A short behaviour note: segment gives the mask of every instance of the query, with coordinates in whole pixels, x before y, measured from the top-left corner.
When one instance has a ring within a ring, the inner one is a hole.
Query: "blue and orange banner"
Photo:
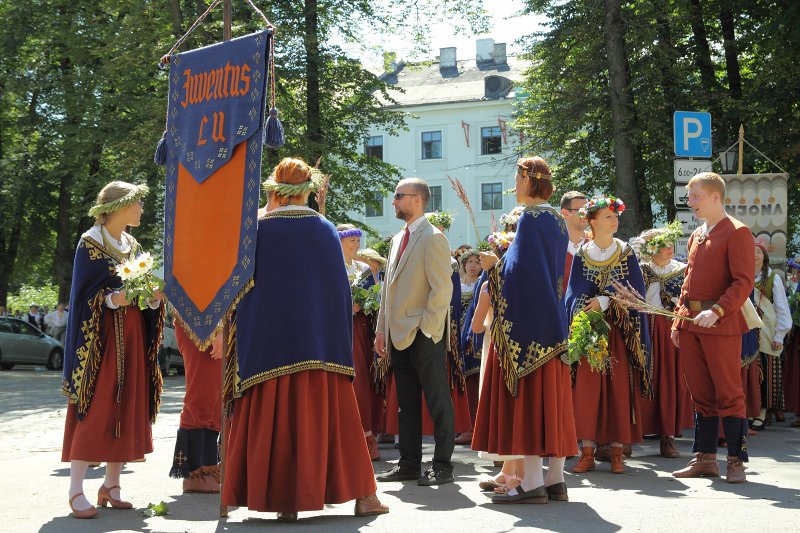
[[[267,74],[266,63],[272,35],[266,30],[229,41],[174,55],[170,59],[170,75],[166,137],[167,155],[166,168],[164,263],[165,292],[187,332],[201,349],[210,344],[222,319],[252,284],[255,252],[256,220],[259,198]]]

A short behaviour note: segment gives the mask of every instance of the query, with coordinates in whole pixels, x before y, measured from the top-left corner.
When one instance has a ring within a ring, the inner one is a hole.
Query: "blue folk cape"
[[[445,330],[450,332],[447,347],[447,354],[451,361],[450,368],[450,388],[458,387],[459,391],[464,392],[465,388],[465,364],[463,354],[460,348],[459,332],[460,330],[459,325],[462,317],[461,310],[461,285],[458,262],[454,259],[451,261],[453,270],[451,277],[453,288],[450,305],[449,321],[449,327]]]
[[[484,333],[474,333],[471,328],[474,315],[478,302],[480,294],[480,289],[488,279],[488,273],[482,272],[476,284],[468,305],[462,308],[462,325],[460,335],[461,350],[465,355],[465,362],[466,374],[469,375],[476,371],[470,367],[473,363],[469,359],[471,358],[477,362],[476,366],[478,372],[480,369],[480,362]]]
[[[741,364],[742,368],[749,366],[760,354],[759,345],[759,338],[760,330],[757,328],[753,328],[742,335]],[[751,302],[755,305],[754,291],[752,291],[750,297]]]
[[[648,265],[646,264],[641,266],[646,291],[653,282],[660,282],[660,298],[662,306],[667,310],[674,311],[675,305],[672,299],[680,296],[682,286],[685,276],[686,266],[683,267],[667,274],[658,274]]]
[[[66,332],[62,388],[62,392],[72,403],[76,403],[78,421],[85,418],[92,403],[97,377],[105,350],[104,341],[104,313],[113,313],[121,320],[115,320],[116,335],[123,336],[127,333],[123,330],[121,317],[125,309],[112,310],[105,306],[105,296],[122,287],[122,280],[116,275],[115,267],[127,258],[120,257],[118,252],[85,234],[78,243],[75,255],[70,296],[70,310]],[[161,305],[157,310],[146,309],[142,311],[145,323],[145,336],[146,358],[150,372],[150,420],[154,421],[159,408],[162,383],[162,378],[157,359],[162,334],[165,306]],[[131,254],[136,257],[142,251],[140,245],[134,241]]]
[[[565,220],[553,207],[541,206],[527,206],[519,220],[515,239],[500,261],[489,273],[489,289],[494,315],[491,331],[491,338],[504,374],[505,383],[512,396],[518,395],[518,381],[556,357],[566,356],[568,328],[562,293],[568,238]]]
[[[323,370],[354,377],[352,350],[352,297],[339,237],[334,226],[319,213],[300,209],[271,211],[258,221],[254,286],[238,305],[232,327],[235,331],[235,346],[228,348],[232,353],[226,373],[225,400],[239,396],[250,387],[271,379],[307,370]]]
[[[597,296],[613,294],[612,281],[618,281],[624,285],[628,283],[642,295],[646,292],[643,274],[632,248],[627,244],[615,239],[618,249],[609,260],[599,263],[590,260],[585,252],[585,245],[579,248],[573,261],[566,296],[567,313],[571,321],[586,305],[589,300]],[[652,395],[652,380],[653,372],[648,322],[646,314],[624,308],[612,300],[605,314],[609,323],[620,328],[624,337],[631,365],[642,371],[642,391],[645,396]],[[610,355],[619,357],[618,353]]]

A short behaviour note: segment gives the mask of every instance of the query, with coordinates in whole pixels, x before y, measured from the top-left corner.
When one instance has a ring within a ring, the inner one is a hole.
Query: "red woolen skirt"
[[[382,403],[374,389],[371,368],[373,357],[373,344],[374,336],[371,321],[362,311],[353,316],[353,360],[355,376],[352,385],[354,389],[360,415],[363,431],[374,431],[374,410]]]
[[[784,371],[783,376],[785,405],[785,409],[796,414],[800,414],[800,327],[795,326],[790,334],[789,340],[784,351]]]
[[[345,375],[319,370],[311,370],[274,378],[252,387],[234,401],[234,409],[226,453],[223,501],[226,505],[245,506],[254,511],[289,512],[320,510],[327,504],[341,503],[374,494],[376,490],[373,470],[360,422],[357,403],[350,380]]]
[[[679,357],[679,352],[671,341],[671,321],[663,316],[655,315],[650,322],[652,326],[651,337],[652,347],[654,400],[643,398],[641,402],[642,425],[644,434],[655,434],[663,436],[674,436],[680,434],[682,429],[694,427],[692,403]]]
[[[391,370],[386,377],[385,433],[395,435],[399,434],[399,421],[398,417],[399,407],[395,380]],[[454,409],[454,430],[455,434],[472,431],[473,425],[470,415],[467,394],[456,387],[452,387],[450,391]],[[434,425],[429,413],[423,392],[422,403],[422,435],[432,436],[434,432]],[[448,373],[449,371],[449,359],[448,361]]]
[[[476,372],[466,377],[466,392],[469,408],[470,416],[473,422],[476,420],[479,399],[480,377],[479,372]]]
[[[639,443],[642,439],[640,379],[639,372],[631,366],[622,331],[616,325],[612,325],[609,335],[609,347],[611,352],[612,362],[610,371],[604,374],[592,371],[588,363],[582,359],[577,368],[573,394],[574,414],[577,437],[601,443],[617,442],[625,444]]]
[[[549,457],[565,457],[577,454],[576,435],[573,414],[570,369],[556,357],[519,381],[518,394],[516,398],[511,395],[506,386],[498,358],[492,342],[488,353],[472,442],[472,449],[503,455],[535,455]]]
[[[183,357],[185,374],[185,395],[180,420],[180,428],[189,430],[196,429],[207,429],[219,432],[221,424],[221,415],[222,359],[212,359],[210,355],[210,349],[203,351],[199,350],[179,324],[175,324],[175,333],[178,346]]]
[[[761,406],[761,382],[760,357],[756,357],[756,359],[749,365],[741,369],[741,375],[742,385],[745,397],[746,409],[746,418],[759,417]]]
[[[113,313],[109,310],[104,311],[102,334],[103,357],[100,365],[93,397],[85,419],[79,422],[76,415],[77,407],[73,402],[68,405],[62,452],[62,461],[79,460],[93,462],[122,462],[139,460],[153,451],[152,436],[149,410],[150,394],[150,372],[145,353],[145,328],[142,312],[135,306],[129,306],[123,316],[125,358],[123,392],[119,413],[120,431],[119,439],[115,437],[116,420],[117,366],[116,349],[114,337]]]

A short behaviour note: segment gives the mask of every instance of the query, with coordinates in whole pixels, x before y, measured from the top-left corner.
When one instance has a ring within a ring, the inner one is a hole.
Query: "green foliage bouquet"
[[[583,356],[592,370],[601,373],[605,372],[610,368],[609,335],[610,327],[603,317],[603,313],[598,311],[591,310],[579,312],[573,320],[568,341],[568,357],[570,363],[579,362]]]
[[[380,305],[380,296],[381,286],[377,283],[366,289],[363,285],[364,276],[371,273],[368,271],[364,273],[358,273],[351,278],[351,290],[353,303],[359,306],[364,313],[369,316],[377,313]]]

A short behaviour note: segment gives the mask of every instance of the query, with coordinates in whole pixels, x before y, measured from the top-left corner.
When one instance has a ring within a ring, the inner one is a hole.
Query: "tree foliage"
[[[56,284],[61,301],[69,297],[74,249],[80,234],[93,224],[86,214],[103,184],[115,178],[150,185],[142,226],[134,232],[145,248],[159,249],[163,230],[163,169],[152,163],[153,150],[164,128],[168,80],[166,73],[155,69],[159,59],[209,5],[211,0],[30,0],[26,2],[0,2],[0,172],[0,305],[23,285]],[[419,2],[415,0],[388,2],[384,0],[276,0],[269,3],[256,1],[276,28],[277,106],[287,134],[286,146],[264,152],[264,169],[266,173],[284,156],[300,156],[313,163],[321,156],[321,169],[333,176],[326,211],[333,220],[346,221],[348,211],[362,208],[375,192],[392,187],[399,173],[395,167],[364,156],[362,147],[369,127],[378,127],[393,132],[405,127],[402,114],[381,112],[378,95],[388,99],[386,84],[335,43],[358,42],[362,31],[406,31],[415,42],[426,43],[428,22],[456,16],[475,24],[482,13],[476,0]],[[187,50],[222,40],[222,7],[213,10],[180,49]],[[264,28],[264,23],[245,2],[233,2],[233,36]],[[417,22],[406,28],[403,13],[415,13]]]
[[[800,164],[800,67],[795,55],[800,43],[800,3],[789,0],[625,0],[526,0],[527,11],[548,16],[549,28],[538,34],[527,52],[533,63],[524,84],[530,96],[520,107],[517,125],[525,132],[530,151],[551,154],[557,163],[556,179],[560,190],[575,188],[595,192],[611,191],[624,198],[641,194],[643,215],[632,232],[674,217],[672,115],[675,110],[711,111],[715,152],[734,144],[740,123],[744,124],[747,140],[789,172],[790,252],[797,253],[800,194],[795,171]],[[634,146],[636,191],[617,181],[619,170],[615,155],[607,33],[604,22],[610,3],[621,6],[629,92],[634,96],[626,138]],[[776,172],[776,168],[748,147],[744,163],[745,172]],[[647,211],[652,204],[653,218]]]

